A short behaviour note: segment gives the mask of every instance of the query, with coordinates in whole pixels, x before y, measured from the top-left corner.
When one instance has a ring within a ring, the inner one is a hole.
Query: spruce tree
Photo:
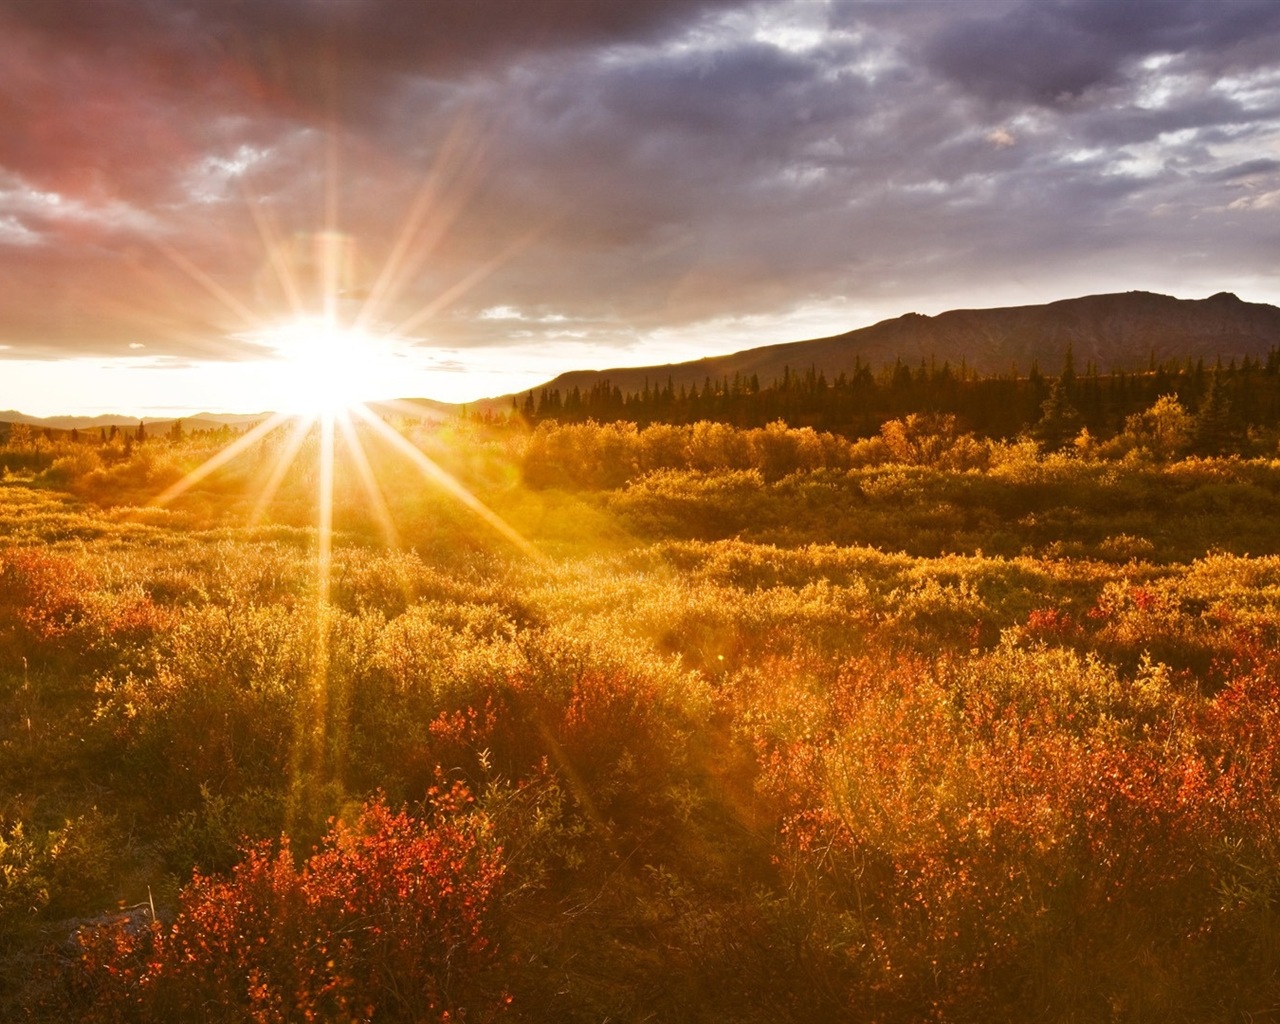
[[[1231,417],[1231,405],[1219,372],[1215,369],[1209,378],[1208,385],[1192,426],[1192,438],[1193,450],[1199,455],[1216,455],[1224,453],[1233,444],[1233,425]]]
[[[1064,382],[1061,378],[1053,380],[1048,396],[1041,406],[1043,414],[1040,420],[1033,429],[1033,434],[1048,450],[1055,451],[1060,449],[1077,434],[1082,424],[1081,416],[1069,400]]]

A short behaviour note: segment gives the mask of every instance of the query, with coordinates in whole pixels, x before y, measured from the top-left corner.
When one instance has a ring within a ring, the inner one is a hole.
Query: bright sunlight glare
[[[279,411],[310,416],[336,412],[365,401],[393,397],[404,378],[406,355],[392,336],[372,334],[322,317],[303,317],[256,332],[252,339],[271,351],[262,366]]]

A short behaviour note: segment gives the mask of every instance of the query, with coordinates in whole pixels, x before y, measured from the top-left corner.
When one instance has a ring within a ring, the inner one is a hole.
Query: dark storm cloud
[[[1113,0],[1058,1],[987,7],[980,16],[966,15],[970,5],[961,6],[962,16],[944,26],[925,47],[923,57],[936,71],[982,98],[994,101],[1025,101],[1050,105],[1075,100],[1091,89],[1116,84],[1127,76],[1131,60],[1155,54],[1222,54],[1241,44],[1280,33],[1280,6],[1269,0],[1236,3],[1229,0],[1146,0],[1142,2],[1117,2]]]
[[[257,56],[255,63],[277,73],[320,56],[334,56],[357,73],[380,74],[390,71],[444,73],[529,50],[649,39],[712,4],[710,0],[592,0],[521,0],[517,3],[467,0],[435,0],[427,5],[399,0],[270,0],[253,3],[228,3],[223,0],[190,0],[180,6],[209,27],[228,48]]]
[[[425,183],[435,190],[398,291],[379,318],[391,325],[469,281],[428,326],[432,339],[461,347],[549,337],[630,344],[651,328],[676,329],[702,319],[777,315],[820,302],[917,305],[920,296],[972,292],[975,306],[987,282],[1035,276],[1040,299],[1060,298],[1067,279],[1148,288],[1126,268],[1183,268],[1163,281],[1236,273],[1274,275],[1280,156],[1280,4],[1269,2],[857,2],[662,0],[258,0],[0,0],[0,306],[0,340],[6,356],[63,351],[120,352],[136,337],[183,356],[207,355],[211,337],[242,358],[243,308],[271,316],[287,309],[278,277],[283,262],[314,284],[316,246],[334,179],[340,228],[353,239],[345,302],[370,294]]]
[[[1265,158],[1249,161],[1226,168],[1216,173],[1211,176],[1213,181],[1228,182],[1237,181],[1259,175],[1274,175],[1280,172],[1280,160]]]
[[[432,0],[428,4],[398,0],[91,0],[34,0],[9,4],[5,20],[12,29],[82,58],[141,64],[150,82],[189,92],[206,76],[217,75],[242,92],[242,99],[294,115],[367,115],[395,76],[405,75],[450,76],[529,51],[650,39],[711,5],[724,6],[715,0],[470,0]]]
[[[555,208],[559,217],[548,241],[569,252],[588,244],[594,258],[543,262],[502,283],[527,303],[540,294],[564,294],[569,277],[592,285],[575,289],[575,302],[591,309],[591,316],[639,319],[670,314],[673,295],[689,293],[689,276],[703,280],[701,311],[724,305],[738,283],[772,278],[776,285],[803,268],[805,246],[792,243],[812,213],[812,196],[788,177],[803,174],[812,149],[818,174],[844,159],[832,137],[856,112],[865,89],[854,81],[824,81],[825,66],[752,41],[707,52],[646,54],[621,62],[584,61],[573,69],[526,69],[499,162],[518,170],[495,178],[482,205],[501,210],[503,218],[520,218],[522,210]],[[762,235],[747,242],[732,225],[758,222]]]
[[[448,78],[530,51],[648,39],[707,7],[711,0],[594,0],[590,4],[572,0],[435,0],[428,4],[383,0],[20,0],[0,6],[0,111],[11,130],[0,133],[0,165],[60,188],[112,190],[152,197],[167,184],[166,169],[206,151],[241,141],[269,142],[285,121],[327,126],[336,122],[354,133],[379,120],[383,105],[399,79],[416,76]]]
[[[603,68],[591,61],[569,73],[561,72],[516,103],[506,144],[534,174],[531,183],[548,203],[573,198],[569,213],[577,230],[586,230],[588,221],[607,227],[615,235],[642,237],[667,220],[688,220],[696,205],[714,196],[718,210],[745,200],[762,185],[761,178],[796,160],[805,140],[821,134],[823,126],[856,114],[856,91],[842,86],[837,97],[820,82],[820,67],[767,46],[749,43],[711,53],[676,56],[661,54]]]
[[[911,290],[1039,265],[1047,270],[1088,267],[1109,251],[1130,262],[1136,247],[1165,262],[1228,243],[1205,230],[1223,198],[1191,191],[1195,180],[1215,162],[1210,150],[1274,130],[1275,112],[1211,87],[1205,67],[1250,67],[1249,58],[1229,53],[1273,30],[1278,19],[1258,5],[1175,5],[1177,10],[1112,12],[1107,4],[884,6],[867,19],[864,5],[838,5],[834,24],[875,29],[792,54],[760,40],[726,40],[721,47],[640,54],[632,62],[584,62],[543,74],[526,67],[510,157],[527,169],[518,189],[508,177],[497,185],[494,203],[512,209],[573,196],[558,247],[594,240],[592,260],[549,260],[501,282],[510,301],[535,305],[539,296],[574,294],[579,312],[632,323],[713,315],[716,308],[750,313],[822,296]],[[1265,218],[1231,223],[1233,260],[1253,265],[1274,235]],[[1168,76],[1141,60],[1183,54]],[[1001,100],[997,114],[974,107],[965,96]],[[1081,99],[1089,90],[1106,95],[1094,104]]]
[[[112,52],[116,56],[151,52],[166,60],[220,51],[247,56],[268,75],[277,75],[295,62],[305,63],[318,52],[370,73],[397,71],[451,71],[492,58],[534,49],[648,39],[710,7],[724,8],[721,0],[524,0],[430,0],[424,3],[401,0],[92,0],[13,0],[4,7],[7,22],[74,49]],[[185,70],[175,65],[171,72],[181,77]]]

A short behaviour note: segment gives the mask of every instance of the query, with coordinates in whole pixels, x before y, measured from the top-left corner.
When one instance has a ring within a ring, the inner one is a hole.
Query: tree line
[[[531,424],[627,421],[643,426],[660,423],[680,425],[708,421],[755,429],[779,420],[856,439],[876,436],[885,422],[914,415],[954,416],[962,429],[990,439],[1008,439],[1028,433],[1051,447],[1062,447],[1085,429],[1094,438],[1108,439],[1123,432],[1131,419],[1149,409],[1163,396],[1171,396],[1197,423],[1194,441],[1205,455],[1239,450],[1252,433],[1280,429],[1280,348],[1273,348],[1265,360],[1251,359],[1206,365],[1204,360],[1152,362],[1147,370],[1100,373],[1092,363],[1077,372],[1073,351],[1067,350],[1057,375],[1045,375],[1034,363],[1028,373],[980,374],[966,367],[932,361],[910,366],[900,360],[876,373],[861,361],[832,378],[813,366],[797,372],[786,368],[781,378],[762,384],[757,375],[705,378],[702,386],[677,385],[669,378],[627,393],[606,379],[586,389],[541,388],[513,400],[511,414]]]

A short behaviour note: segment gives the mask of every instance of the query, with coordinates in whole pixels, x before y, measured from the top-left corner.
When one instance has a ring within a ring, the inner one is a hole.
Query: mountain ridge
[[[714,383],[727,377],[756,375],[763,386],[781,377],[786,369],[801,373],[811,366],[832,378],[841,372],[851,372],[859,361],[874,372],[900,361],[911,367],[930,360],[987,374],[1030,371],[1033,365],[1049,375],[1056,374],[1069,347],[1079,370],[1091,362],[1099,372],[1140,370],[1170,359],[1263,359],[1280,341],[1280,307],[1241,300],[1234,293],[1220,292],[1203,299],[1182,299],[1139,290],[1069,298],[1037,305],[949,310],[932,316],[911,312],[831,337],[773,344],[680,363],[565,372],[532,389],[469,403],[468,407],[502,409],[531,391],[587,389],[604,381],[628,394],[646,386],[701,386],[709,376]]]

